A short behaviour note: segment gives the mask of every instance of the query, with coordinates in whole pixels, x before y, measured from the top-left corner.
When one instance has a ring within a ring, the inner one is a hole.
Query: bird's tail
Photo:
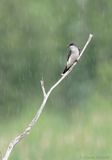
[[[63,73],[61,74],[64,74],[69,70],[71,66],[67,68],[67,65],[64,69]]]

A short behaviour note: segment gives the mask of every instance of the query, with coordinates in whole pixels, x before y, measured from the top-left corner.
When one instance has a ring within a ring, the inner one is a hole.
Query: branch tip
[[[94,35],[90,33],[89,37],[90,36],[91,39],[93,36]]]
[[[90,42],[93,37],[93,34],[89,34],[89,37],[88,39]]]
[[[45,90],[43,76],[41,81],[40,81],[43,94],[44,98],[46,95],[46,91]]]

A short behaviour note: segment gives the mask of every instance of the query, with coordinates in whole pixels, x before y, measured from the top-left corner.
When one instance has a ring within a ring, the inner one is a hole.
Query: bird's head
[[[74,43],[70,43],[69,46],[70,50],[72,51],[76,49],[77,47]]]
[[[70,50],[73,51],[78,49],[79,50],[80,50],[79,47],[77,47],[74,43],[70,43],[69,46]]]
[[[70,43],[69,46],[70,47],[71,46],[75,46],[75,44],[74,43]]]

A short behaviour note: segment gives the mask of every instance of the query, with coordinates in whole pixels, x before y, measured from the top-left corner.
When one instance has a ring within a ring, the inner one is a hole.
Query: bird
[[[64,69],[63,73],[60,75],[64,75],[71,67],[75,62],[78,62],[78,60],[77,60],[80,54],[80,48],[75,45],[74,43],[70,43],[69,46],[69,51],[67,59],[67,64],[65,68]]]

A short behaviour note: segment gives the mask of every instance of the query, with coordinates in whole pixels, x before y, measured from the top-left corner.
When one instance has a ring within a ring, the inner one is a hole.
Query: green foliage
[[[60,159],[70,160],[79,159],[77,160],[84,159],[92,159],[90,158],[99,159],[111,159],[112,155],[112,151],[111,147],[112,141],[111,134],[112,136],[112,129],[111,125],[112,121],[111,114],[111,104],[100,96],[95,94],[91,96],[93,97],[89,97],[91,102],[87,102],[83,105],[62,114],[63,113],[48,111],[50,112],[44,112],[38,123],[32,130],[31,134],[19,144],[15,148],[11,155],[10,159],[24,159],[31,160],[31,159],[35,160],[39,159],[46,160],[52,159],[57,160],[57,159],[62,160]],[[33,109],[33,110],[28,110],[22,113],[21,117],[16,118],[16,121],[11,120],[13,121],[7,122],[6,126],[2,125],[0,127],[0,134],[1,132],[0,141],[0,147],[3,151],[6,149],[7,145],[11,139],[21,131],[31,119],[34,113],[34,104],[30,105]]]
[[[100,67],[103,63],[108,63],[108,61],[111,57],[111,49],[110,45],[111,41],[111,26],[110,19],[108,18],[111,14],[110,10],[111,2],[100,1],[100,3],[97,1],[91,2],[93,1],[56,1],[46,0],[45,2],[32,0],[33,1],[27,1],[25,0],[21,2],[21,4],[19,0],[11,0],[7,1],[5,0],[0,2],[0,43],[1,41],[0,50],[0,73],[1,71],[0,82],[1,85],[0,90],[1,94],[0,99],[0,107],[3,113],[9,109],[11,115],[13,109],[15,114],[17,108],[13,106],[19,104],[20,111],[24,99],[24,105],[30,95],[30,100],[35,94],[39,95],[40,91],[39,81],[43,75],[49,88],[53,82],[58,78],[63,69],[66,62],[66,58],[67,46],[72,40],[82,48],[86,40],[89,33],[92,32],[94,35],[94,39],[91,45],[87,50],[87,54],[82,58],[81,62],[76,69],[72,75],[72,79],[66,80],[64,87],[60,87],[60,91],[58,93],[59,97],[63,95],[63,99],[64,105],[62,102],[61,106],[66,106],[66,98],[69,105],[74,104],[84,100],[92,92],[95,83],[97,79],[102,83],[102,79],[99,74]],[[106,70],[101,68],[100,73],[104,71],[103,75],[106,76]],[[67,89],[69,94],[65,94]],[[77,97],[74,100],[74,94]],[[75,80],[75,84],[73,83]],[[70,89],[75,88],[72,90]]]

